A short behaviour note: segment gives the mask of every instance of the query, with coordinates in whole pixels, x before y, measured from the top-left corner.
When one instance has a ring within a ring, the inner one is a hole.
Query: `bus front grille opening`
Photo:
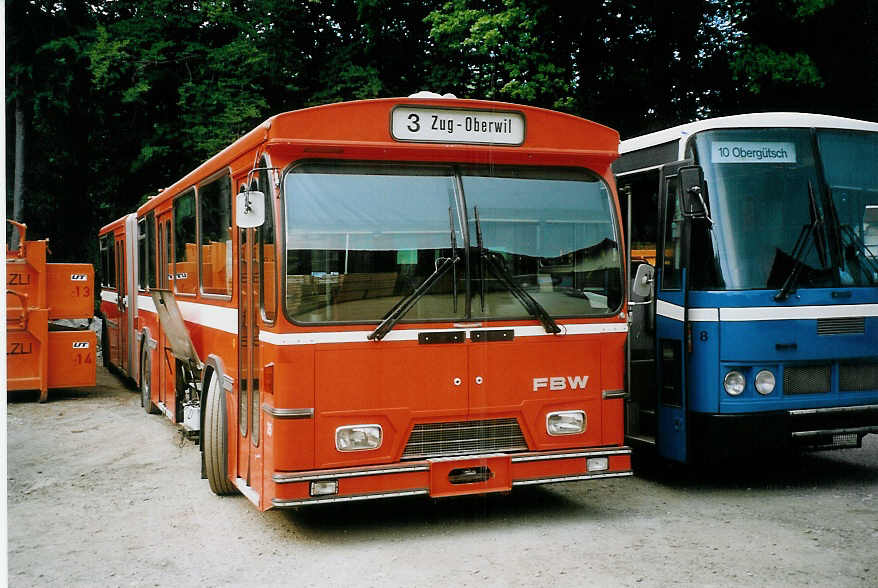
[[[413,429],[401,459],[418,459],[508,451],[523,451],[529,449],[516,419],[515,418],[485,420],[418,424]]]
[[[830,392],[831,386],[831,365],[809,365],[811,366],[787,367],[784,368],[783,383],[783,394],[788,395],[826,393]]]
[[[839,364],[839,389],[842,391],[854,392],[878,390],[878,363],[860,363],[856,364]]]

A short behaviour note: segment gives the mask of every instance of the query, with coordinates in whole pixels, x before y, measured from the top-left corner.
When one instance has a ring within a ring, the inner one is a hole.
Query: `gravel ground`
[[[137,586],[250,585],[359,586],[651,586],[878,586],[878,436],[866,437],[863,449],[814,454],[752,466],[740,464],[707,472],[653,463],[634,478],[521,488],[508,495],[433,500],[417,498],[260,513],[243,496],[216,498],[201,478],[198,444],[184,438],[165,417],[145,415],[137,395],[100,367],[94,389],[51,391],[48,404],[36,404],[36,395],[9,393],[8,412],[8,553],[10,586]]]

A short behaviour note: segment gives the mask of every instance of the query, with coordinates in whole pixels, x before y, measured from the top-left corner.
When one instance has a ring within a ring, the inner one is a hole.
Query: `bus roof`
[[[824,128],[858,130],[878,132],[878,123],[828,115],[788,112],[768,112],[736,115],[696,121],[621,141],[619,149],[620,154],[647,148],[686,138],[691,135],[704,130],[726,128],[784,127]]]
[[[127,219],[135,213],[129,213],[101,227],[99,231],[99,235],[103,235],[105,233],[116,229],[122,227],[124,227]]]
[[[229,166],[245,154],[265,143],[300,145],[318,145],[343,147],[347,145],[372,146],[387,150],[396,149],[434,149],[449,146],[457,150],[506,150],[545,153],[580,154],[605,159],[608,163],[618,157],[619,133],[613,129],[573,115],[540,108],[509,103],[467,99],[401,97],[336,103],[287,112],[273,116],[212,157],[174,184],[162,190],[137,210],[139,215],[156,206],[163,193],[176,194]],[[391,112],[398,105],[427,106],[445,109],[508,112],[524,114],[525,126],[524,144],[513,146],[492,144],[432,143],[403,142],[392,138],[390,130]]]

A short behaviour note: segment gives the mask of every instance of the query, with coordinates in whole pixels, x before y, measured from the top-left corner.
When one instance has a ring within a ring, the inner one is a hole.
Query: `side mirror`
[[[704,180],[703,179],[703,172],[699,166],[680,167],[679,174],[679,181],[681,189],[682,203],[683,213],[687,215],[697,215],[706,214],[706,210],[702,193]]]
[[[632,286],[632,296],[643,298],[651,299],[653,295],[653,288],[655,272],[655,268],[651,265],[647,263],[642,263],[637,269]]]
[[[240,228],[255,228],[261,226],[265,220],[265,201],[264,193],[256,191],[245,191],[236,195],[236,225]]]

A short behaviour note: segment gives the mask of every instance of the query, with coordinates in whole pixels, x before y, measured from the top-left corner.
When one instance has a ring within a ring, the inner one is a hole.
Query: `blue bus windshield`
[[[868,286],[877,283],[878,219],[878,137],[874,134],[834,131],[818,131],[818,149],[816,154],[809,129],[765,128],[761,129],[725,129],[702,132],[694,137],[695,154],[704,171],[712,217],[715,223],[708,240],[713,249],[711,261],[693,264],[695,272],[701,267],[710,267],[712,276],[705,280],[693,274],[693,284],[697,289],[700,280],[708,288],[736,290],[781,288],[796,263],[795,247],[800,238],[806,239],[803,252],[797,257],[805,266],[799,277],[798,287]],[[806,236],[814,218],[814,210],[822,223]],[[711,251],[699,251],[700,257],[711,257]],[[697,227],[696,231],[710,231],[705,227]]]

